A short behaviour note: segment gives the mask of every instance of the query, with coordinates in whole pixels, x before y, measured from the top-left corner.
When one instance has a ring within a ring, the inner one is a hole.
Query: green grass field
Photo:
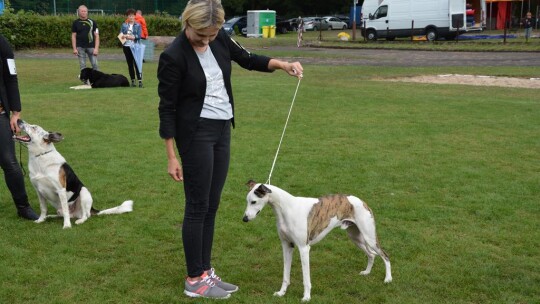
[[[366,256],[353,246],[344,232],[338,228],[311,249],[312,303],[538,303],[540,296],[540,234],[539,229],[540,159],[540,108],[538,90],[472,86],[394,83],[371,79],[398,76],[449,73],[538,77],[538,67],[449,67],[427,68],[338,67],[305,65],[305,72],[271,182],[297,196],[318,196],[335,192],[355,194],[368,202],[375,215],[380,243],[391,258],[394,281],[384,285],[384,265],[378,257],[370,277],[359,276],[366,264]],[[129,198],[135,201],[133,213],[115,216],[93,217],[82,225],[62,231],[62,220],[50,220],[40,225],[18,219],[4,181],[0,179],[0,303],[189,303],[214,302],[188,299],[182,294],[185,269],[180,231],[183,212],[183,187],[168,177],[165,149],[158,133],[156,62],[145,63],[145,89],[125,88],[78,91],[68,89],[77,84],[78,62],[74,59],[21,59],[17,61],[24,120],[64,134],[65,140],[56,146],[91,191],[96,209],[114,207]],[[218,217],[213,262],[221,277],[241,287],[227,303],[300,303],[303,289],[298,251],[293,261],[292,283],[285,298],[271,296],[281,286],[282,258],[272,210],[267,206],[254,222],[242,223],[248,178],[266,182],[297,82],[280,71],[271,75],[235,69],[233,77],[237,128],[233,130],[231,166]],[[100,61],[101,70],[127,74],[124,61]],[[35,193],[27,179],[27,189],[34,209],[39,209]],[[27,152],[22,148],[22,162],[27,169]]]

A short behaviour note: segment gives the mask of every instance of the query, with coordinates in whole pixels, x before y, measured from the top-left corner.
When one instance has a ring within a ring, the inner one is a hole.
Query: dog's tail
[[[97,212],[97,215],[119,214],[126,213],[133,211],[133,200],[129,200],[124,202],[119,206],[112,208],[107,209]]]

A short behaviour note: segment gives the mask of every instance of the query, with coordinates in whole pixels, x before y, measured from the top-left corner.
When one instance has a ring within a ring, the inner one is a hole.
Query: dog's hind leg
[[[277,292],[274,293],[274,296],[280,296],[278,297],[284,296],[290,283],[290,274],[292,262],[294,247],[292,243],[282,240],[283,262],[284,262],[283,275],[283,279],[281,289]]]
[[[90,193],[85,186],[81,188],[79,200],[80,198],[81,217],[74,222],[78,225],[84,223],[91,215],[91,210],[93,201]]]
[[[352,242],[359,248],[365,252],[368,258],[368,261],[366,269],[360,272],[361,275],[368,275],[371,271],[374,261],[376,254],[368,249],[366,245],[365,241],[358,228],[354,223],[347,228],[347,233]]]
[[[301,259],[303,277],[304,291],[304,295],[302,299],[303,303],[309,301],[311,297],[310,295],[311,291],[310,270],[310,246],[306,245],[302,247],[299,246],[300,257]]]

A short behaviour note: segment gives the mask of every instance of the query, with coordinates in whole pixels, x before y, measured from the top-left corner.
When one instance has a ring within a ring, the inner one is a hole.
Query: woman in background
[[[135,21],[135,15],[136,11],[133,9],[128,9],[126,12],[127,17],[127,21],[123,23],[120,31],[121,37],[126,40],[123,45],[123,50],[126,60],[131,81],[131,86],[136,88],[135,76],[138,81],[138,85],[141,89],[143,87],[142,80],[142,73],[136,64],[131,47],[134,43],[138,43],[141,38],[141,25]]]

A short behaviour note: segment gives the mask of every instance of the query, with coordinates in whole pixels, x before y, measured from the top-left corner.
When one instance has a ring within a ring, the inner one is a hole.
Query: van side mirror
[[[369,20],[374,20],[374,16],[370,13],[369,14]]]

